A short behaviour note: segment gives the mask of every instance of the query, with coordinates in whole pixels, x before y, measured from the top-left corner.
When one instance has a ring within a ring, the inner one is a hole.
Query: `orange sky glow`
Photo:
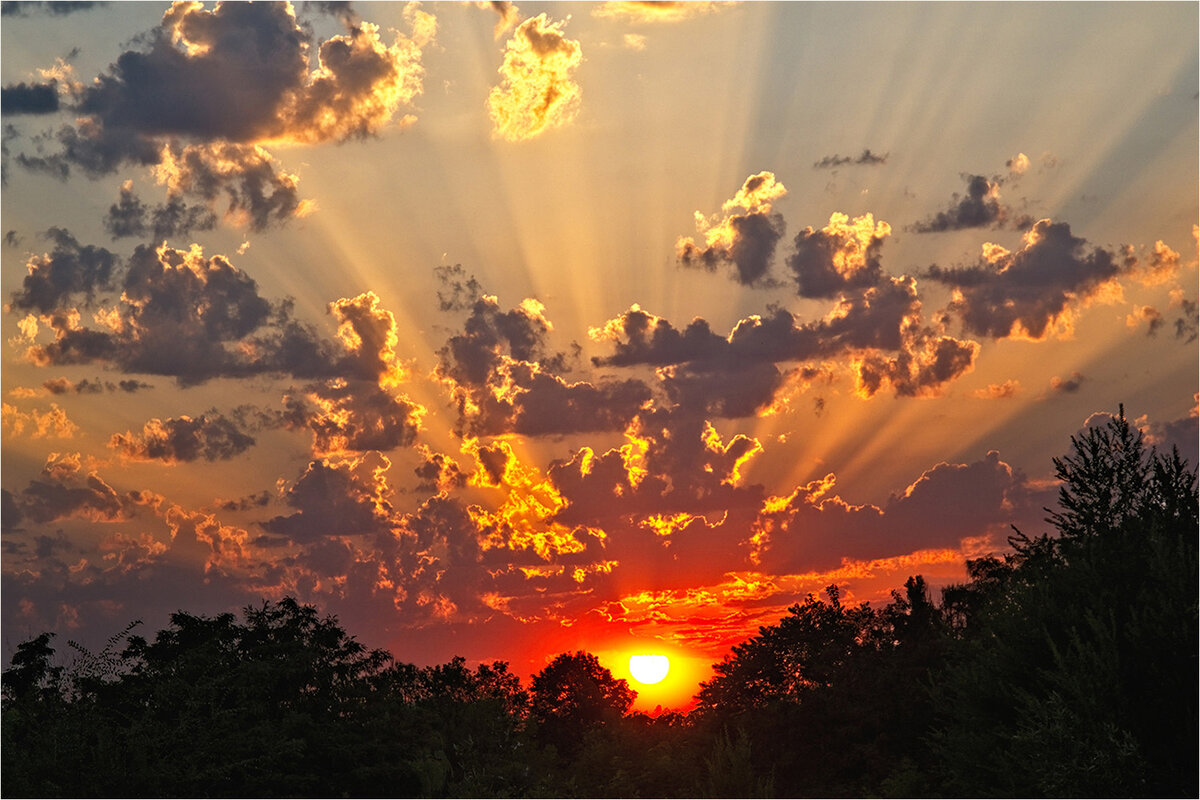
[[[366,3],[178,3],[6,5],[0,35],[3,87],[2,402],[4,655],[41,630],[96,644],[137,618],[151,634],[176,610],[213,614],[291,595],[337,617],[362,642],[418,664],[503,659],[526,678],[560,653],[586,649],[638,691],[638,710],[683,709],[729,648],[834,583],[845,602],[884,603],[916,573],[936,589],[964,578],[966,559],[1004,551],[1013,526],[1037,534],[1056,495],[1052,461],[1088,421],[1123,406],[1153,444],[1197,457],[1198,158],[1197,6],[1177,3]],[[661,684],[639,684],[628,671],[634,653],[666,654],[672,668]]]

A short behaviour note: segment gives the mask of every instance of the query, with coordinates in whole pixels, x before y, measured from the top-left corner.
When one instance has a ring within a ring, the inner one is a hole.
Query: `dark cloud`
[[[107,6],[108,2],[90,2],[86,0],[48,0],[41,2],[34,0],[4,0],[0,5],[0,16],[24,17],[42,14],[57,16],[64,16],[69,14]]]
[[[706,369],[692,365],[674,365],[662,368],[660,378],[669,401],[678,407],[716,418],[738,418],[751,417],[771,403],[783,382],[783,376],[773,364],[766,362],[749,362],[730,369]]]
[[[438,376],[450,384],[458,409],[460,430],[473,435],[492,435],[509,432],[543,435],[602,430],[620,430],[650,397],[650,390],[638,380],[569,383],[557,374],[566,370],[566,355],[548,352],[546,340],[551,326],[542,314],[541,304],[528,300],[514,309],[502,312],[495,298],[486,296],[477,300],[461,334],[453,335],[439,352]]]
[[[461,264],[434,267],[434,273],[441,286],[437,292],[440,311],[460,311],[470,309],[484,293],[480,284],[474,275],[469,275]]]
[[[893,494],[883,506],[854,505],[834,494],[834,475],[797,488],[784,505],[763,510],[755,524],[756,558],[761,569],[772,574],[797,574],[834,568],[847,560],[866,560],[904,555],[921,549],[958,547],[962,539],[1007,534],[1014,523],[1028,530],[1040,522],[1042,504],[1049,504],[1052,492],[1037,493],[1021,473],[1002,461],[994,450],[973,464],[941,464],[927,471],[903,493]]]
[[[52,395],[60,395],[72,392],[79,394],[95,394],[119,391],[127,393],[133,393],[145,388],[153,388],[148,384],[134,380],[122,380],[118,382],[102,381],[98,379],[83,379],[76,384],[64,376],[43,381],[42,387]]]
[[[6,86],[0,89],[0,113],[13,115],[28,114],[45,114],[57,112],[59,108],[59,96],[56,82],[51,81],[46,83],[30,84],[23,82]]]
[[[311,461],[301,476],[288,490],[284,498],[287,505],[297,510],[292,515],[278,516],[261,523],[268,532],[284,535],[296,542],[311,542],[334,536],[371,534],[390,529],[392,508],[388,497],[390,493],[381,475],[390,463],[380,454],[369,454],[362,458],[343,462]]]
[[[89,245],[81,245],[68,231],[52,227],[46,234],[55,244],[50,253],[30,259],[27,265],[28,273],[23,281],[21,290],[13,293],[11,300],[11,308],[48,314],[68,308],[78,303],[91,304],[97,291],[111,289],[115,271],[118,265],[118,257],[106,249]]]
[[[1051,387],[1055,392],[1062,393],[1077,393],[1087,378],[1077,371],[1072,373],[1069,378],[1063,378],[1055,376],[1050,380]]]
[[[76,309],[63,307],[81,293],[89,298],[97,286],[113,283],[113,255],[98,248],[81,248],[64,233],[55,254],[30,261],[32,271],[22,291],[14,295],[12,306],[50,312],[41,319],[56,336],[51,343],[31,345],[26,356],[40,365],[107,363],[125,372],[173,376],[183,386],[216,378],[282,373],[301,378],[378,378],[379,356],[320,338],[314,329],[292,319],[290,303],[272,304],[258,294],[257,283],[220,254],[206,258],[196,245],[190,251],[139,246],[129,260],[120,285],[121,295],[102,328],[81,327]],[[129,391],[145,386],[128,383],[119,388]]]
[[[152,212],[155,224],[189,222],[198,230],[215,224],[215,210],[220,209],[226,218],[238,226],[260,231],[305,214],[311,206],[300,199],[297,176],[281,172],[273,157],[259,146],[223,144],[189,145],[178,150],[169,147],[164,150],[164,162],[159,167],[159,176],[167,186],[169,199],[167,204],[159,206]],[[192,197],[202,200],[209,209],[206,216],[204,209],[186,206],[180,197]]]
[[[414,33],[385,45],[375,24],[359,23],[346,6],[339,15],[354,20],[347,33],[316,44],[309,29],[298,22],[287,3],[221,3],[209,12],[199,4],[179,3],[165,12],[161,25],[140,38],[141,49],[128,50],[91,83],[77,88],[74,109],[77,121],[56,131],[57,152],[17,155],[17,161],[27,168],[65,178],[74,166],[93,177],[110,174],[126,164],[156,167],[159,180],[167,185],[169,201],[149,212],[151,219],[139,222],[144,229],[202,229],[209,219],[202,211],[183,206],[181,197],[196,198],[240,224],[259,230],[304,214],[309,207],[299,199],[296,177],[281,170],[261,144],[267,142],[314,143],[368,137],[391,121],[400,107],[411,102],[422,90],[421,48],[435,35],[435,18],[413,7],[405,13]],[[108,223],[116,236],[134,235],[139,226],[138,209],[118,207]],[[309,71],[309,53],[315,46],[319,68]]]
[[[1086,240],[1073,236],[1068,224],[1039,220],[1024,237],[1024,246],[1013,253],[996,246],[986,247],[983,257],[974,265],[946,269],[933,265],[927,277],[955,288],[960,296],[950,303],[948,310],[960,316],[966,329],[971,333],[999,338],[1022,335],[1039,339],[1049,334],[1057,323],[1069,321],[1069,312],[1078,304],[1099,292],[1104,285],[1131,267],[1103,248],[1088,250]]]
[[[420,446],[420,451],[424,459],[418,466],[414,468],[414,472],[420,480],[417,486],[417,491],[436,492],[445,492],[465,486],[467,482],[467,476],[461,469],[455,460],[444,454],[431,451],[427,446]]]
[[[127,459],[142,461],[158,460],[169,464],[182,462],[228,460],[244,452],[255,444],[255,438],[239,428],[234,421],[212,410],[196,417],[183,416],[178,418],[152,419],[146,422],[141,433],[126,432],[112,435],[108,445]]]
[[[357,13],[353,8],[352,3],[347,0],[305,0],[302,7],[306,10],[310,10],[336,18],[349,28],[355,25],[360,19]]]
[[[956,192],[949,208],[922,222],[916,223],[910,227],[914,232],[927,233],[985,227],[999,227],[1011,221],[1013,227],[1027,227],[1032,221],[1029,217],[1012,218],[1011,208],[1000,202],[999,188],[1002,181],[998,179],[990,180],[982,175],[966,175],[965,179],[967,183],[966,194],[960,197]]]
[[[689,237],[680,237],[675,247],[679,263],[686,267],[698,267],[713,271],[725,264],[734,268],[731,274],[735,281],[744,285],[764,285],[770,283],[767,275],[778,241],[782,238],[785,228],[782,216],[771,211],[771,203],[786,193],[786,188],[768,171],[749,176],[735,197],[722,206],[723,219],[719,214],[707,219],[697,211],[697,226],[704,239],[703,247]],[[729,213],[738,208],[746,213]]]
[[[877,155],[869,149],[864,149],[860,155],[856,157],[836,155],[826,156],[813,164],[813,168],[820,169],[826,169],[849,165],[881,165],[886,163],[889,154]]]
[[[1176,338],[1184,341],[1189,344],[1197,339],[1200,328],[1200,315],[1197,310],[1200,306],[1196,300],[1186,298],[1180,293],[1172,304],[1179,307],[1183,313],[1183,316],[1177,317],[1174,324]]]
[[[785,260],[795,278],[800,296],[815,298],[831,298],[842,292],[870,287],[882,282],[883,274],[880,259],[880,249],[892,230],[886,222],[875,222],[871,213],[851,220],[847,215],[836,213],[830,216],[829,224],[819,231],[808,226],[795,237],[795,252]]]
[[[120,494],[94,471],[86,471],[79,454],[67,454],[51,453],[39,476],[30,481],[26,487],[17,493],[7,493],[16,512],[17,519],[38,523],[46,523],[60,519],[79,518],[97,522],[111,522],[128,519],[136,503],[136,497]]]
[[[128,181],[121,189],[118,202],[110,207],[103,223],[105,228],[113,238],[135,237],[150,238],[158,243],[170,238],[185,236],[193,231],[211,230],[216,226],[217,218],[207,206],[189,206],[179,197],[170,198],[168,202],[148,208],[133,191]]]
[[[412,445],[417,437],[422,407],[404,398],[399,398],[370,381],[335,380],[310,386],[305,399],[291,398],[287,423],[291,429],[309,429],[314,435],[314,452],[323,453],[376,450],[387,451]]]

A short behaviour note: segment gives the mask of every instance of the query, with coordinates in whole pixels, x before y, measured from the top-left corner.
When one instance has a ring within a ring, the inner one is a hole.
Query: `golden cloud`
[[[568,125],[578,115],[582,91],[571,75],[582,61],[582,49],[579,42],[565,37],[563,33],[564,21],[551,23],[544,13],[523,22],[507,43],[503,63],[499,69],[503,81],[488,94],[487,105],[493,124],[493,136],[514,142],[531,139],[548,130]]]

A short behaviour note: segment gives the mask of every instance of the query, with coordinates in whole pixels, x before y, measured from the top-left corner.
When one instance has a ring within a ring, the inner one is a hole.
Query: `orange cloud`
[[[731,2],[700,0],[685,2],[675,2],[671,0],[608,0],[593,11],[594,16],[614,18],[634,23],[668,23],[677,22],[693,17],[714,13],[735,4]]]
[[[579,112],[582,91],[571,75],[583,60],[580,42],[566,38],[562,31],[566,21],[550,22],[544,13],[523,22],[507,43],[503,62],[498,71],[502,77],[501,83],[489,92],[487,105],[493,125],[493,136],[514,142],[531,139],[549,130],[562,127],[572,122]]]
[[[15,406],[4,402],[0,407],[0,419],[8,436],[19,437],[28,433],[30,439],[51,438],[72,439],[79,430],[78,426],[67,418],[66,412],[53,402],[49,409],[43,412],[33,409],[27,413],[21,411]]]

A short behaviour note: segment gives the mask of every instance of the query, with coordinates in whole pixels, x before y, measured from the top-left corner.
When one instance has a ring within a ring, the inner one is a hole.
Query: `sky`
[[[1056,496],[1053,461],[1082,429],[1123,407],[1153,445],[1197,459],[1198,6],[1193,3],[200,3],[165,3],[4,3],[0,26],[3,97],[2,281],[2,615],[4,655],[44,629],[95,648],[136,618],[149,636],[176,610],[213,614],[291,595],[338,618],[360,641],[416,664],[502,659],[527,676],[561,652],[588,650],[625,679],[631,653],[668,654],[673,673],[654,687],[633,682],[640,708],[685,706],[714,661],[805,597],[836,583],[845,602],[884,602],[915,573],[936,588],[964,579],[966,559],[1004,552],[1013,527],[1038,535]]]

